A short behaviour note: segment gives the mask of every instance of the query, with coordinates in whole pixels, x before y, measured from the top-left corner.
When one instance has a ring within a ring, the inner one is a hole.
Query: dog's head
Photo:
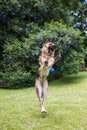
[[[43,50],[43,53],[49,56],[55,55],[54,54],[56,46],[55,43],[51,42],[52,41],[47,40],[43,47],[42,52]]]

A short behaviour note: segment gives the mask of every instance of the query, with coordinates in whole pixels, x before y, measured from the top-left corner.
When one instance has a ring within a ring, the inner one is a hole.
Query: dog
[[[50,69],[59,58],[60,57],[54,57],[54,55],[56,47],[55,43],[51,42],[49,39],[47,40],[46,41],[42,48],[41,55],[39,57],[39,65],[38,72],[35,82],[35,87],[38,98],[40,103],[41,111],[42,113],[46,113],[47,112],[45,108],[44,103],[46,99],[48,91],[48,85],[47,76],[49,75]]]

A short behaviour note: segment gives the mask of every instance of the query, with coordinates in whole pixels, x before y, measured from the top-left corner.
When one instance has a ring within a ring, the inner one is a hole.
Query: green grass
[[[48,96],[46,102],[46,107],[48,112],[47,114],[43,113],[40,113],[39,103],[37,97],[35,93],[34,87],[30,88],[14,90],[10,90],[0,89],[0,130],[87,130],[87,72],[81,72],[83,73],[79,73],[79,75],[75,76],[66,77],[62,79],[57,80],[49,83],[49,89]]]

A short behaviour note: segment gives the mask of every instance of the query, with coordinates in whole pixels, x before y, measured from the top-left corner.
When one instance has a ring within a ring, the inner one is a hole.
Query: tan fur
[[[48,84],[47,77],[49,74],[50,69],[53,65],[55,62],[57,58],[54,58],[55,48],[51,49],[49,49],[49,46],[54,47],[55,45],[55,44],[49,41],[47,41],[44,45],[42,49],[41,55],[40,55],[39,59],[39,63],[40,67],[38,69],[38,77],[36,79],[35,84],[36,92],[40,102],[41,112],[47,112],[44,105],[44,102],[47,96],[48,88]]]

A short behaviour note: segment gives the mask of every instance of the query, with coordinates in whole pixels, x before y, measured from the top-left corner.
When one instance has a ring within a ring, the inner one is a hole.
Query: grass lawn
[[[30,88],[23,89],[11,90],[0,89],[0,130],[87,130],[87,72],[81,72],[76,76],[66,77],[62,79],[57,80],[49,83],[49,89],[48,96],[46,102],[46,107],[48,112],[47,114],[43,113],[40,113],[39,103],[37,97],[35,93],[34,87]]]

